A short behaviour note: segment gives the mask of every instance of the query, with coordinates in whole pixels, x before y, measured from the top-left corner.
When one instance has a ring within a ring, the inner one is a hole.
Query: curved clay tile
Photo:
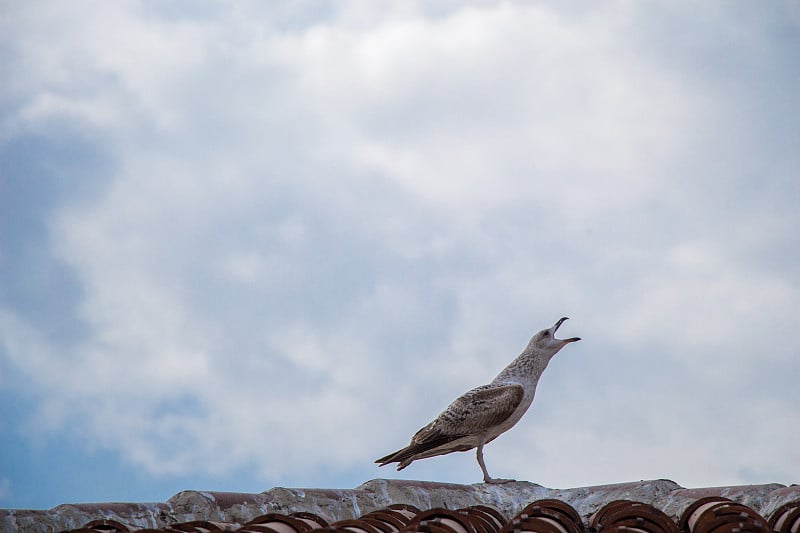
[[[702,498],[687,508],[680,520],[681,529],[690,533],[732,533],[759,532],[768,533],[769,527],[767,521],[758,513],[750,507],[719,497]]]
[[[616,528],[624,528],[646,533],[678,533],[678,529],[675,523],[663,512],[649,504],[627,500],[617,500],[609,503],[592,515],[589,522],[590,529],[599,532],[606,532]]]
[[[583,533],[584,527],[582,520],[578,512],[570,505],[560,500],[554,499],[540,499],[529,504],[520,511],[512,520],[520,522],[528,520],[528,527],[532,526],[531,518],[541,519],[542,522],[554,521],[558,525],[557,528],[562,529],[568,533]],[[514,528],[507,525],[504,530]]]
[[[436,508],[418,513],[402,531],[418,531],[428,533],[478,533],[477,524],[478,520],[469,514],[442,508]]]

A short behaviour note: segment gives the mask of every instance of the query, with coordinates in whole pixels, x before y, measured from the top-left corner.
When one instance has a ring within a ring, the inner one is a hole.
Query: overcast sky
[[[556,355],[543,377],[532,409],[515,428],[485,448],[489,472],[559,488],[664,477],[687,487],[800,481],[800,15],[798,2],[481,2],[429,1],[161,2],[155,1],[2,2],[0,24],[0,507],[47,508],[67,501],[161,501],[183,489],[262,491],[274,486],[349,488],[379,476],[474,484],[482,479],[473,452],[419,461],[399,473],[372,461],[398,448],[461,392],[489,381],[523,349],[532,334],[569,315],[559,334],[584,338]]]

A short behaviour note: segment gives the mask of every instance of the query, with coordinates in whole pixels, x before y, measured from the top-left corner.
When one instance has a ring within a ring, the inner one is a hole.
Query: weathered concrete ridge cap
[[[664,479],[635,482],[630,482],[605,485],[553,490],[551,497],[570,503],[585,520],[602,507],[615,500],[631,500],[650,504],[660,508],[659,503],[670,496],[673,492],[683,488],[673,481]]]
[[[170,498],[166,503],[176,517],[191,516],[197,519],[212,520],[227,519],[231,514],[243,518],[242,523],[246,522],[258,515],[267,512],[271,499],[262,493],[242,493],[230,492],[196,491],[187,490],[178,493]]]
[[[175,524],[171,526],[159,529],[155,529],[152,531],[175,533],[179,532],[196,533],[214,533],[238,530],[238,524],[233,524],[221,522],[202,520],[196,520]],[[67,533],[76,533],[74,530]]]
[[[506,516],[512,516],[532,501],[548,497],[552,490],[533,483],[520,481],[499,485],[479,483],[480,484],[465,485],[420,481],[375,479],[363,484],[358,489],[367,491],[370,495],[358,498],[362,510],[371,510],[378,509],[392,503],[407,503],[422,509],[441,507],[450,509],[463,508],[479,505],[484,505],[494,508]]]
[[[91,530],[100,530],[110,532],[130,532],[130,527],[114,520],[106,519],[96,519],[98,520],[93,520],[83,526],[84,529]]]
[[[355,489],[297,489],[277,487],[262,493],[270,499],[268,506],[270,512],[287,512],[307,511],[321,516],[330,522],[347,519],[357,518],[363,513],[362,504],[367,504],[373,495],[360,487]],[[376,507],[367,505],[370,511],[386,505]]]

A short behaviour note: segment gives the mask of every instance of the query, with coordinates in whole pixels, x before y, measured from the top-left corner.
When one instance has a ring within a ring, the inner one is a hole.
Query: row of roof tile
[[[429,482],[379,479],[368,482],[355,489],[298,489],[276,488],[260,493],[236,493],[184,491],[161,503],[64,504],[48,510],[0,510],[0,533],[39,533],[61,531],[80,533],[149,532],[153,531],[211,533],[219,531],[239,531],[243,533],[326,533],[334,531],[348,533],[390,533],[423,531],[429,533],[507,533],[529,531],[548,533],[730,533],[761,532],[800,533],[800,485],[785,486],[778,484],[686,489],[669,480],[657,480],[569,489],[550,489],[526,481],[499,485],[460,485]]]
[[[532,502],[510,520],[493,507],[478,505],[454,510],[435,508],[423,511],[409,504],[394,504],[382,509],[370,512],[356,519],[345,519],[330,524],[321,516],[307,512],[297,512],[288,514],[270,513],[259,516],[245,524],[200,520],[178,523],[160,528],[136,528],[114,520],[100,519],[91,521],[80,528],[64,531],[68,533],[210,533],[226,532],[247,533],[531,533],[767,533],[797,533],[800,529],[800,501],[790,502],[775,510],[768,520],[751,508],[723,497],[700,498],[685,509],[677,523],[662,511],[648,504],[629,500],[614,500],[595,512],[585,525],[577,510],[565,502],[555,499],[545,499]]]

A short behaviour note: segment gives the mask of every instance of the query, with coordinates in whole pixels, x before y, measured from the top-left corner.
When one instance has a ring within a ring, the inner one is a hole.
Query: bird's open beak
[[[562,317],[557,321],[551,329],[554,339],[556,332],[559,328],[569,317]],[[567,344],[572,342],[576,342],[582,340],[578,337],[574,337],[570,338],[561,340],[563,344]]]

